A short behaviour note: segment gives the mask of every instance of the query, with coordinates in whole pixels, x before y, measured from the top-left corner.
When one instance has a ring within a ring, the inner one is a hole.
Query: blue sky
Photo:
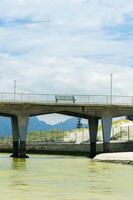
[[[109,74],[113,72],[113,80],[115,83],[113,86],[113,93],[119,95],[133,95],[133,86],[132,82],[133,72],[133,0],[51,0],[1,0],[0,3],[0,85],[0,91],[13,91],[13,80],[17,80],[17,91],[20,92],[62,93],[71,94],[71,93],[80,94],[109,94],[110,80]],[[50,117],[47,117],[48,122],[54,120]],[[58,115],[54,119],[58,119]]]

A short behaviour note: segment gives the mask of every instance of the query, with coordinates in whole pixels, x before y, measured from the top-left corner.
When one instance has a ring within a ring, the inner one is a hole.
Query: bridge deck
[[[46,114],[57,113],[67,115],[84,118],[88,119],[88,116],[95,116],[99,117],[106,116],[118,117],[123,116],[133,115],[133,105],[113,105],[101,104],[73,103],[54,103],[34,102],[13,102],[2,101],[4,102],[0,102],[0,115],[7,116],[17,115],[18,113],[22,113],[22,112],[30,116],[33,116]]]

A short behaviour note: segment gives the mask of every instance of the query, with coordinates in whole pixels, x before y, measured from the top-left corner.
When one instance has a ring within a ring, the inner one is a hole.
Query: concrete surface
[[[131,164],[133,165],[133,152],[121,152],[117,153],[103,153],[98,155],[93,159],[96,161],[109,162],[116,163]]]

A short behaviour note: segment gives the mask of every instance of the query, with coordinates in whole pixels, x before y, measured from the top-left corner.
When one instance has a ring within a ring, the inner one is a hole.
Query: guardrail
[[[1,92],[0,95],[0,102],[23,102],[42,103],[55,103],[59,104],[63,103],[74,104],[103,104],[126,105],[133,105],[133,96],[122,96],[112,95],[114,96],[106,95],[73,95],[75,99],[75,102],[66,101],[68,100],[56,102],[56,96],[58,95],[67,96],[71,94],[64,95],[66,94],[50,94],[32,93],[17,93],[5,92]]]
[[[75,102],[69,101],[65,100],[57,102],[55,97],[60,94],[53,94],[28,93],[17,93],[5,92],[1,92],[0,95],[0,102],[22,102],[43,103],[55,103],[59,104],[63,103],[80,104],[105,104],[124,105],[133,105],[133,96],[122,96],[112,95],[114,96],[106,95],[71,95],[75,97]],[[61,94],[59,95],[64,96],[68,96],[68,93],[67,95]]]

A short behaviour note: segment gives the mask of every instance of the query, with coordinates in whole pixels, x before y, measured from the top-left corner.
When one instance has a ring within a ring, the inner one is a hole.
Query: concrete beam
[[[93,158],[96,154],[96,141],[97,137],[98,125],[98,118],[93,116],[92,116],[88,118],[89,122],[89,127],[90,141],[90,157]]]
[[[109,146],[110,140],[111,131],[112,123],[112,117],[110,116],[106,117],[102,117],[101,119],[102,123],[103,139],[103,151],[105,152],[109,152],[110,150],[110,144]]]

